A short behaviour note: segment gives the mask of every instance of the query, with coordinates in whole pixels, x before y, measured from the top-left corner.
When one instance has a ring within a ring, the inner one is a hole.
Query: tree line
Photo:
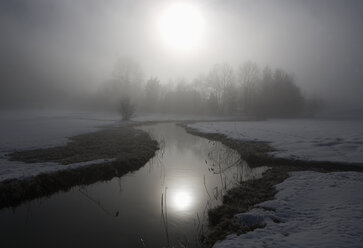
[[[205,75],[201,75],[188,83],[184,78],[174,79],[162,84],[156,76],[145,80],[141,68],[135,61],[122,59],[117,62],[112,78],[100,92],[99,99],[108,105],[118,108],[124,119],[130,118],[135,110],[142,112],[150,112],[184,114],[242,115],[265,117],[295,117],[303,115],[311,115],[317,112],[321,107],[320,99],[308,99],[302,93],[293,76],[282,69],[273,69],[267,66],[262,68],[253,62],[248,61],[236,68],[227,63],[214,65]]]

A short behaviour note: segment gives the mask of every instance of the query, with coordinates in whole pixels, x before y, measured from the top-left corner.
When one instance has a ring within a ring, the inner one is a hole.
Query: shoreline
[[[173,122],[177,125],[183,127],[187,133],[220,142],[228,147],[237,151],[250,167],[267,166],[272,167],[263,174],[263,178],[243,182],[238,186],[229,190],[223,198],[223,204],[208,211],[209,222],[208,233],[201,237],[203,247],[211,247],[218,241],[233,233],[242,234],[263,226],[247,227],[234,222],[233,216],[238,213],[247,212],[257,204],[265,201],[274,199],[276,192],[275,186],[289,177],[289,171],[312,171],[323,172],[346,171],[358,171],[363,172],[363,167],[341,163],[306,161],[276,158],[268,153],[275,150],[268,143],[241,141],[231,139],[222,134],[210,134],[200,132],[187,126],[196,121],[149,121],[139,122],[135,121],[123,126],[111,127],[94,132],[71,137],[69,142],[65,146],[17,152],[8,155],[11,159],[29,162],[55,162],[63,164],[68,164],[98,159],[105,155],[101,148],[107,149],[113,147],[116,143],[108,144],[116,140],[112,137],[118,133],[129,137],[119,144],[122,148],[133,147],[129,152],[111,156],[107,152],[108,158],[114,157],[114,160],[103,163],[92,164],[82,167],[57,171],[52,173],[45,173],[25,179],[10,179],[0,182],[0,209],[8,207],[15,207],[25,202],[41,197],[48,197],[56,192],[67,191],[78,185],[88,185],[96,182],[109,180],[115,177],[120,177],[129,172],[136,171],[147,163],[155,154],[158,149],[158,144],[146,133],[135,128],[141,125],[150,125],[165,122]],[[92,141],[90,148],[93,153],[95,148],[99,153],[90,157],[89,151],[84,152],[83,156],[64,156],[64,151],[77,149],[72,153],[78,154],[79,147],[88,146],[89,141],[102,140],[97,148]],[[108,146],[103,147],[106,142]]]
[[[140,130],[133,128],[137,125],[129,125],[103,129],[95,132],[73,136],[66,145],[55,147],[14,152],[6,155],[11,160],[22,161],[30,164],[37,162],[55,162],[64,165],[101,159],[106,159],[105,161],[69,169],[67,168],[49,173],[41,173],[37,175],[21,179],[16,178],[12,179],[7,179],[0,182],[0,209],[10,207],[15,207],[27,201],[42,197],[48,197],[57,192],[70,190],[73,187],[79,185],[88,185],[96,182],[109,180],[137,170],[143,166],[153,157],[159,148],[157,142],[151,138],[149,134]],[[111,160],[107,160],[107,158],[115,158]]]
[[[201,238],[203,247],[212,247],[217,241],[225,239],[227,235],[234,234],[240,235],[252,231],[257,228],[262,228],[265,226],[242,226],[234,220],[235,214],[247,212],[253,208],[256,204],[273,199],[278,191],[275,186],[289,177],[289,172],[296,171],[313,171],[325,173],[331,172],[350,171],[363,172],[363,167],[345,163],[329,162],[294,160],[275,157],[267,153],[276,150],[267,143],[248,141],[242,141],[231,139],[224,134],[204,133],[187,126],[193,122],[177,123],[184,128],[188,133],[209,139],[209,140],[218,141],[230,148],[234,149],[240,154],[241,158],[247,162],[250,167],[267,166],[271,167],[263,174],[262,178],[244,182],[242,182],[237,186],[229,190],[223,197],[223,204],[208,211],[209,232]]]
[[[142,125],[150,125],[167,122],[179,123],[179,121],[166,120],[164,121],[131,121],[118,126],[105,127],[97,131],[73,136],[70,137],[65,145],[59,146],[9,152],[5,156],[8,160],[23,162],[30,165],[33,163],[45,163],[49,162],[67,166],[68,165],[91,162],[90,164],[73,168],[68,168],[47,172],[41,172],[37,175],[20,178],[11,178],[0,181],[0,209],[12,207],[16,207],[28,201],[43,197],[48,197],[55,193],[62,191],[65,192],[78,185],[87,185],[101,181],[106,181],[116,177],[120,177],[130,172],[136,171],[146,164],[153,157],[159,148],[159,144],[147,133],[136,128]],[[91,163],[98,160],[104,160],[104,162]],[[115,136],[120,139],[115,139]]]

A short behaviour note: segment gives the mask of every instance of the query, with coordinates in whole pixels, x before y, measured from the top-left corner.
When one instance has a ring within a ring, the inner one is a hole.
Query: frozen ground
[[[219,133],[227,135],[230,138],[248,141],[254,141],[269,142],[277,151],[273,152],[274,156],[294,159],[341,162],[348,163],[355,163],[363,165],[363,120],[337,120],[339,121],[329,120],[299,119],[297,120],[277,120],[259,121],[231,122],[210,122],[196,123],[189,126],[203,132],[210,133]]]
[[[109,115],[98,113],[59,111],[47,111],[0,111],[0,152],[6,152],[16,150],[20,150],[43,147],[47,147],[65,144],[68,140],[69,137],[79,134],[91,132],[96,130],[99,128],[111,125],[115,123],[119,120],[118,116]]]
[[[100,162],[99,160],[85,163],[79,163],[71,165],[60,165],[53,163],[36,163],[30,164],[14,161],[8,161],[5,156],[7,153],[19,150],[23,150],[56,146],[63,145],[68,142],[68,138],[75,135],[91,132],[103,127],[107,126],[120,124],[120,116],[116,113],[89,112],[81,111],[53,110],[35,110],[12,111],[0,110],[0,181],[13,178],[24,178],[42,173],[51,172],[58,170],[72,168]],[[212,120],[217,117],[209,116],[183,115],[161,114],[136,114],[133,120],[138,121],[195,120]],[[222,117],[229,119],[234,117]]]
[[[14,161],[8,161],[4,155],[12,151],[55,146],[62,145],[66,143],[69,137],[80,134],[94,131],[101,127],[111,125],[117,122],[120,117],[109,114],[80,112],[58,111],[49,111],[44,110],[40,111],[0,111],[0,181],[12,178],[22,178],[36,175],[40,173],[49,172],[62,169],[74,168],[100,162],[100,160],[74,164],[66,166],[53,163],[38,163],[30,164]]]
[[[236,220],[245,225],[267,225],[240,236],[232,235],[215,245],[214,248],[255,247],[362,247],[363,241],[363,194],[363,173],[355,172],[339,172],[326,174],[314,172],[293,172],[289,178],[277,186],[278,192],[275,200],[265,202],[258,205],[248,213],[242,213],[235,216]],[[278,120],[235,122],[208,122],[191,124],[191,127],[203,132],[224,134],[229,138],[246,141],[267,142],[276,149],[274,156],[295,159],[351,163],[363,165],[363,120],[315,120],[303,119],[301,120]],[[273,209],[276,211],[268,211],[264,209]]]
[[[235,218],[241,223],[246,225],[261,224],[266,224],[265,228],[258,228],[253,231],[240,236],[230,235],[224,240],[215,244],[213,248],[256,247],[328,247],[332,248],[339,247],[362,247],[363,241],[363,193],[363,173],[355,172],[347,172],[321,173],[320,172],[292,172],[290,177],[277,186],[278,192],[275,200],[267,201],[260,204],[249,212],[236,215]],[[275,209],[275,211],[265,211],[264,208]]]
[[[150,114],[142,113],[137,113],[133,118],[134,121],[181,121],[190,120],[203,121],[224,120],[242,120],[247,119],[239,116],[223,116],[203,115],[199,115],[181,114],[177,114],[155,113]]]

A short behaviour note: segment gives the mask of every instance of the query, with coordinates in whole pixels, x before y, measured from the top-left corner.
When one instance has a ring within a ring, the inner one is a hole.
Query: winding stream
[[[77,186],[66,192],[57,193],[48,198],[37,199],[13,209],[6,209],[0,210],[0,247],[136,247],[163,247],[174,246],[181,247],[186,244],[190,247],[198,247],[197,235],[206,229],[208,209],[221,203],[221,198],[225,191],[238,182],[259,177],[268,168],[262,167],[252,169],[241,159],[238,153],[220,143],[186,133],[184,129],[172,123],[163,123],[139,128],[150,133],[159,143],[161,148],[153,159],[138,171],[106,182],[100,182],[84,187]]]

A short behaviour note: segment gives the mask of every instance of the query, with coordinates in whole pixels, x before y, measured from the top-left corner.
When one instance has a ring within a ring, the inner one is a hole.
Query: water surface
[[[73,188],[68,192],[57,193],[48,198],[43,198],[26,203],[14,209],[6,209],[0,210],[0,237],[1,247],[156,247],[181,246],[188,243],[190,247],[196,247],[198,234],[206,229],[207,217],[206,213],[209,208],[220,204],[221,197],[227,189],[239,182],[261,176],[266,167],[250,169],[235,151],[219,143],[186,133],[184,129],[171,123],[139,127],[151,134],[160,143],[160,149],[154,158],[138,171],[106,182],[100,182],[87,186],[78,186]]]

